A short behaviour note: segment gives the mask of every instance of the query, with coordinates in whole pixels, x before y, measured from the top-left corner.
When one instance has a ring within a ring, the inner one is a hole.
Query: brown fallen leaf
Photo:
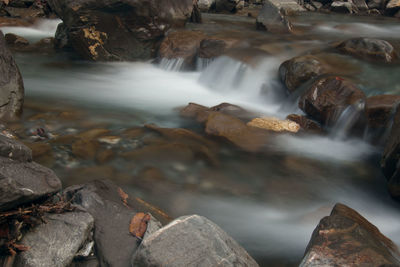
[[[129,196],[120,188],[118,188],[118,192],[124,205],[125,206],[129,208],[128,202],[127,201]]]
[[[132,219],[129,226],[129,230],[131,234],[140,239],[142,239],[147,229],[148,222],[149,222],[151,218],[149,214],[141,213],[143,212],[138,212]]]

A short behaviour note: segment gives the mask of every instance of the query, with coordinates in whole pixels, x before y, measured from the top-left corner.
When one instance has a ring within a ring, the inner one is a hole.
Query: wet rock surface
[[[21,115],[22,111],[23,100],[24,94],[24,87],[22,78],[18,68],[11,53],[8,49],[6,45],[6,41],[2,32],[0,30],[0,70],[1,74],[0,79],[0,119],[5,120],[11,120],[15,119]]]
[[[169,222],[169,217],[142,200],[137,198],[131,198],[119,188],[109,181],[105,180],[103,181],[94,181],[85,185],[68,187],[64,192],[68,199],[72,199],[72,203],[92,215],[95,223],[94,236],[94,240],[96,244],[96,252],[101,265],[121,266],[128,266],[132,255],[138,247],[140,240],[129,233],[129,224],[132,218],[138,211],[145,212],[150,212],[163,223]]]
[[[342,52],[348,54],[364,59],[370,60],[371,61],[375,61],[388,63],[393,62],[398,57],[392,45],[388,42],[384,40],[375,39],[371,38],[354,38],[356,39],[351,39],[343,42],[337,46],[337,49]]]
[[[330,215],[322,219],[313,233],[300,266],[304,267],[309,266],[396,266],[400,265],[399,257],[400,255],[397,246],[374,226],[358,213],[352,209],[342,204],[336,204]]]
[[[89,237],[94,225],[94,220],[90,214],[83,212],[68,212],[63,214],[50,214],[45,216],[46,223],[36,227],[25,235],[21,241],[24,245],[29,247],[28,251],[20,253],[15,259],[14,266],[30,266],[34,267],[39,266],[69,266],[78,251]]]
[[[299,107],[308,115],[319,122],[326,125],[331,125],[336,122],[343,110],[350,105],[356,105],[365,102],[365,94],[352,83],[339,77],[324,77],[317,80],[312,85],[302,96],[299,102]]]
[[[196,215],[192,215],[179,218],[150,235],[146,236],[139,247],[132,260],[132,266],[158,266],[162,265],[169,266],[187,266],[191,265],[202,266],[215,266],[219,265],[230,266],[259,266],[248,254],[244,249],[237,244],[234,240],[215,224],[203,217]]]
[[[154,58],[165,32],[172,26],[183,26],[190,18],[194,8],[193,0],[183,0],[177,1],[165,0],[160,2],[146,1],[126,1],[122,3],[118,1],[111,0],[97,1],[92,0],[80,1],[50,0],[49,3],[51,7],[58,15],[62,19],[67,30],[69,39],[75,51],[79,53],[85,59],[105,61],[106,60],[124,60],[145,59]],[[131,29],[127,32],[125,29]]]

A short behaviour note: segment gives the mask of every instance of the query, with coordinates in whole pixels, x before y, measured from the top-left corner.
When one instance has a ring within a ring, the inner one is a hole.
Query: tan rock
[[[297,133],[300,129],[300,125],[293,121],[289,120],[283,120],[273,117],[264,117],[262,118],[256,118],[251,121],[247,124],[248,126],[260,128],[277,132],[290,132]]]

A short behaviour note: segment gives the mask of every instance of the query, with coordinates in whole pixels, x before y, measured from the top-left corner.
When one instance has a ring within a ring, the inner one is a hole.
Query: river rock
[[[294,0],[266,0],[256,20],[257,28],[265,30],[269,32],[276,33],[283,33],[292,31],[292,25],[290,21],[287,16],[288,15],[293,13],[305,11],[305,9]]]
[[[387,2],[385,13],[390,14],[388,15],[393,15],[398,11],[400,10],[400,0],[391,0]]]
[[[183,266],[259,266],[251,256],[226,233],[214,223],[203,217],[196,215],[192,215],[179,218],[145,238],[134,255],[132,261],[132,266]]]
[[[118,267],[130,266],[130,261],[139,244],[139,239],[129,233],[129,224],[134,215],[138,212],[149,212],[159,221],[164,224],[169,222],[170,218],[163,212],[140,199],[131,197],[111,182],[107,180],[96,180],[84,185],[71,186],[64,191],[65,198],[72,200],[73,204],[86,211],[92,215],[95,221],[94,238],[96,246],[96,252],[101,266],[120,266]]]
[[[215,10],[218,12],[232,12],[232,13],[237,11],[237,7],[240,3],[240,0],[215,0]]]
[[[10,7],[8,6],[4,8],[5,10],[9,15],[10,16],[16,18],[32,19],[34,18],[45,17],[45,14],[43,10],[42,9],[30,8],[24,8]]]
[[[287,119],[296,122],[299,126],[300,124],[301,129],[309,133],[319,134],[323,133],[323,129],[319,123],[305,116],[296,114],[291,114],[287,116]]]
[[[245,151],[253,152],[260,151],[267,142],[269,138],[269,134],[268,131],[248,126],[241,120],[235,117],[225,114],[218,112],[210,112],[207,118],[205,125],[205,132],[210,135],[222,137],[226,139]]]
[[[352,14],[353,13],[357,13],[358,10],[357,9],[353,3],[352,1],[347,2],[341,1],[334,1],[331,3],[330,10],[334,11],[332,12],[344,13],[348,13]]]
[[[23,47],[29,45],[29,41],[22,37],[15,34],[9,33],[8,32],[5,36],[5,38],[6,42],[9,47]]]
[[[22,109],[24,94],[24,87],[22,78],[18,68],[11,53],[6,46],[6,42],[3,33],[0,31],[0,97],[0,119],[5,120],[15,119],[22,113]]]
[[[400,102],[400,96],[396,95],[378,95],[367,98],[366,103],[366,113],[368,121],[368,126],[372,128],[383,128],[388,127],[393,115],[397,106]]]
[[[248,126],[259,128],[276,132],[286,132],[297,133],[300,129],[300,125],[293,121],[289,120],[281,120],[277,118],[271,117],[264,117],[262,118],[256,118],[247,123]]]
[[[386,143],[381,161],[381,167],[386,178],[387,178],[389,187],[389,191],[394,198],[400,199],[400,172],[398,166],[400,166],[399,162],[400,156],[400,109],[398,106],[393,119],[393,123],[391,131]]]
[[[234,39],[211,37],[213,38],[208,38],[204,39],[200,42],[200,46],[198,52],[198,56],[199,58],[208,59],[213,59],[223,55],[227,50],[228,49],[234,46],[238,41]]]
[[[19,205],[31,202],[53,194],[61,190],[61,183],[57,176],[51,170],[33,162],[20,162],[7,158],[0,157],[0,182],[0,211],[11,209]]]
[[[322,124],[332,126],[337,120],[344,109],[350,105],[365,102],[365,94],[351,82],[338,77],[331,76],[321,78],[315,81],[313,85],[301,96],[299,103],[299,107],[308,115]]]
[[[317,227],[314,231],[306,250],[305,255],[300,265],[301,267],[332,266],[400,266],[400,256],[399,251],[395,244],[385,236],[373,225],[358,213],[354,210],[342,204],[336,204],[330,215],[322,219]]]
[[[296,57],[282,63],[279,68],[279,73],[281,81],[284,83],[289,93],[293,92],[297,89],[303,84],[327,72],[328,72],[327,67],[322,63],[315,56],[309,55],[302,56]]]
[[[154,58],[164,34],[173,26],[183,26],[191,17],[195,6],[193,0],[163,0],[159,1],[145,0],[141,1],[127,0],[122,2],[117,0],[83,0],[79,1],[59,0],[48,0],[51,7],[63,21],[67,30],[72,46],[83,58],[91,60],[124,60],[147,59]]]
[[[0,156],[3,157],[12,159],[18,161],[25,162],[32,161],[32,153],[30,149],[28,147],[21,143],[13,139],[8,138],[3,135],[0,134]]]
[[[379,10],[383,9],[384,2],[387,2],[383,0],[369,0],[367,4],[370,10],[371,9],[375,9]]]
[[[184,60],[183,64],[183,68],[190,69],[195,69],[196,65],[196,56],[200,46],[200,42],[206,37],[202,32],[181,30],[182,31],[169,32],[161,44],[159,50],[159,57],[162,59],[179,59]]]
[[[77,252],[89,237],[94,225],[94,221],[92,216],[85,212],[68,212],[61,214],[49,214],[44,217],[46,223],[41,224],[26,234],[22,238],[21,243],[29,247],[29,250],[18,254],[16,258],[13,266],[25,266],[29,267],[48,266],[56,266],[60,267],[69,266]]]
[[[194,103],[189,103],[188,105],[180,110],[180,116],[185,117],[183,118],[197,119],[195,120],[203,124],[207,120],[210,109],[207,107]]]
[[[339,44],[336,48],[340,51],[344,53],[364,59],[382,62],[389,63],[393,61],[398,57],[392,45],[388,42],[384,40],[375,39],[371,38],[355,38],[343,42]]]

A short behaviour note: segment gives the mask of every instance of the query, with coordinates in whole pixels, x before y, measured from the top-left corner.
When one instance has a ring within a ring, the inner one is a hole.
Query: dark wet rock
[[[0,31],[0,97],[0,119],[7,120],[15,119],[22,113],[22,109],[24,94],[24,87],[22,78],[18,68],[15,62],[11,53],[6,46],[6,42],[2,32]]]
[[[267,142],[269,138],[269,134],[268,131],[249,126],[247,126],[245,122],[235,117],[219,112],[210,112],[207,119],[205,126],[205,132],[210,135],[222,137],[226,139],[240,148],[246,151],[253,152],[260,151]]]
[[[61,190],[61,182],[53,172],[53,171],[33,162],[19,162],[11,159],[0,157],[0,182],[0,210],[5,210],[13,208],[19,205],[31,202],[53,194]]]
[[[12,26],[17,27],[19,26],[24,27],[28,27],[33,25],[33,21],[29,20],[22,19],[18,18],[4,17],[0,17],[0,25],[1,27]]]
[[[133,216],[138,212],[149,212],[159,221],[163,224],[168,223],[170,219],[166,214],[142,200],[141,199],[129,196],[111,182],[107,180],[101,181],[97,180],[87,184],[74,186],[68,188],[63,192],[67,199],[72,199],[73,204],[86,211],[92,215],[95,221],[94,238],[96,246],[96,252],[101,266],[130,266],[130,261],[133,254],[137,248],[140,240],[129,233],[129,224]]]
[[[368,121],[368,126],[372,128],[381,128],[388,127],[393,115],[395,110],[397,106],[400,102],[400,96],[396,95],[378,95],[367,98],[366,103],[366,113]]]
[[[331,11],[341,13],[351,13],[349,14],[356,13],[358,11],[356,7],[351,1],[349,2],[337,1],[333,1],[331,4],[330,9]]]
[[[300,125],[301,129],[308,133],[321,134],[324,132],[324,131],[321,125],[317,122],[305,116],[296,114],[291,114],[287,116],[287,119],[295,122]]]
[[[385,13],[389,15],[393,15],[400,10],[400,1],[398,0],[389,0],[387,3],[385,11]]]
[[[187,118],[196,119],[198,122],[203,123],[207,120],[210,109],[207,107],[194,103],[189,103],[188,105],[180,110],[180,116]]]
[[[351,105],[357,105],[365,102],[365,94],[351,82],[338,77],[331,76],[321,78],[315,81],[311,87],[301,96],[299,103],[299,107],[309,116],[324,125],[332,126],[337,120],[345,108]]]
[[[25,266],[29,267],[46,266],[69,266],[77,252],[89,237],[94,225],[94,221],[92,216],[85,212],[68,212],[61,214],[49,214],[44,216],[46,223],[41,224],[26,234],[22,238],[21,243],[29,247],[29,250],[18,254],[14,262],[14,266]]]
[[[203,217],[196,215],[192,215],[179,218],[145,238],[132,259],[132,266],[160,266],[166,264],[173,266],[251,266],[259,266],[244,249],[240,246],[227,234],[215,224]]]
[[[154,58],[165,32],[169,30],[172,26],[183,26],[191,17],[195,6],[192,0],[172,0],[152,1],[148,0],[140,1],[94,0],[68,1],[66,0],[49,0],[49,5],[63,21],[68,31],[68,35],[74,50],[80,54],[83,58],[91,60],[129,60]]]
[[[375,39],[371,38],[355,38],[343,42],[337,46],[338,50],[344,53],[352,55],[360,58],[369,60],[389,63],[393,61],[398,57],[392,45],[388,42],[384,40]]]
[[[237,41],[238,40],[223,38],[225,39],[221,39],[213,37],[214,38],[210,38],[204,39],[200,42],[200,46],[198,52],[198,56],[199,58],[212,59],[220,56],[224,54],[227,50],[228,49],[234,46]]]
[[[210,110],[213,111],[219,112],[235,117],[239,118],[243,120],[249,120],[257,116],[253,113],[237,105],[232,104],[228,103],[221,103],[221,104],[211,107]]]
[[[215,10],[218,12],[236,12],[240,3],[240,0],[215,0]]]
[[[24,19],[34,18],[45,17],[45,14],[43,10],[41,9],[29,8],[25,8],[9,7],[9,6],[4,8],[9,15],[9,16],[17,18],[26,18]]]
[[[25,162],[32,161],[32,153],[30,149],[28,147],[21,143],[15,140],[8,138],[3,135],[0,135],[0,156],[3,157],[9,158],[18,161]]]
[[[368,7],[368,6],[365,0],[352,0],[353,4],[354,4],[358,11],[359,12],[367,12],[369,8]]]
[[[201,40],[206,37],[202,32],[192,31],[188,31],[183,30],[181,31],[169,32],[163,41],[160,46],[159,51],[159,57],[162,59],[184,59],[183,67],[187,69],[195,69],[196,63],[196,55],[197,55]]]
[[[55,35],[54,46],[56,49],[67,50],[72,50],[73,48],[73,46],[69,38],[68,32],[68,28],[66,27],[64,23],[60,23],[57,27],[57,29]]]
[[[369,0],[367,4],[370,10],[371,9],[375,9],[379,10],[383,9],[384,3],[386,1],[382,0]]]
[[[314,231],[306,250],[305,255],[300,265],[302,267],[325,266],[400,266],[400,255],[398,249],[394,243],[380,232],[376,227],[354,210],[342,204],[336,204],[330,215],[322,219],[317,227]]]
[[[9,47],[23,47],[29,45],[29,41],[22,37],[15,34],[9,33],[8,32],[5,36],[5,38],[6,42]]]
[[[310,55],[306,55],[293,58],[287,61],[283,62],[279,68],[279,73],[281,80],[285,85],[289,93],[293,92],[297,89],[303,84],[314,79],[324,73],[328,72],[327,68],[317,57]]]
[[[286,0],[282,1],[276,0],[266,0],[264,4],[262,9],[259,14],[256,21],[258,29],[266,30],[266,31],[274,33],[283,33],[292,31],[292,25],[290,21],[287,16],[288,15],[293,13],[305,11],[305,9],[301,6],[294,0]]]
[[[398,166],[400,166],[399,162],[400,156],[400,109],[398,106],[393,119],[393,123],[391,131],[386,143],[381,161],[381,167],[385,176],[388,180],[389,190],[392,196],[400,200],[400,172]]]

